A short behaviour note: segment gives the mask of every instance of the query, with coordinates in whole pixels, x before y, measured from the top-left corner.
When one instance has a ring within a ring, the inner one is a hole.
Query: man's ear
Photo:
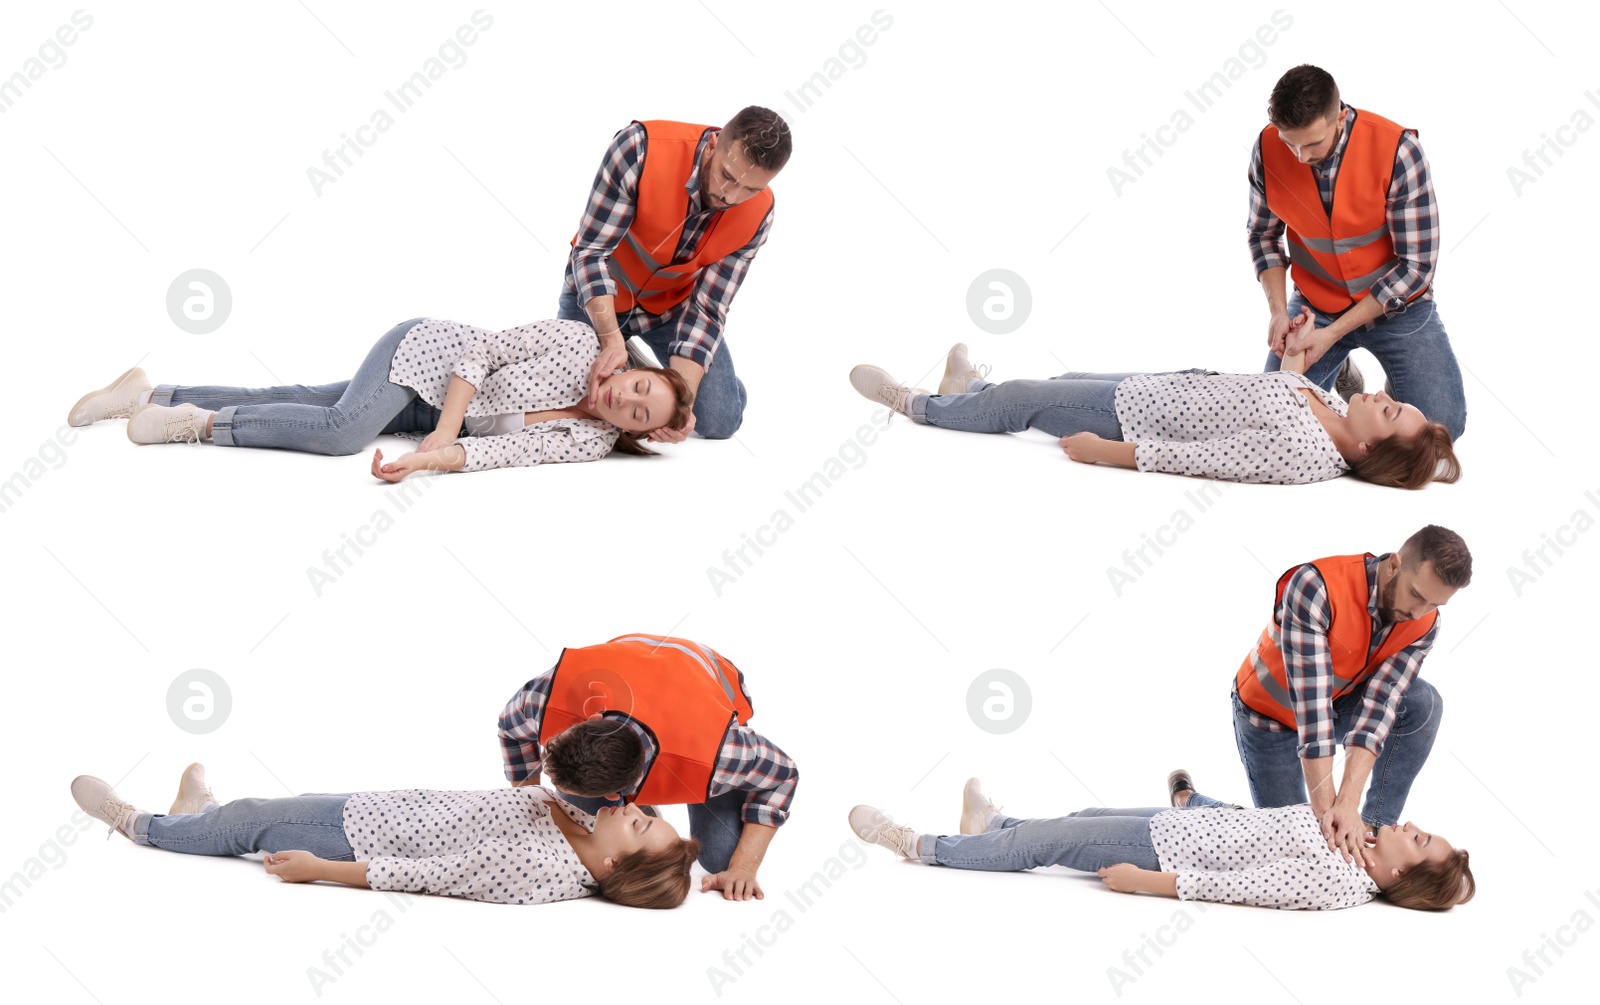
[[[600,798],[620,802],[622,798],[620,793],[609,793]]]
[[[603,718],[602,713],[593,713],[587,716],[587,721],[597,720]]]

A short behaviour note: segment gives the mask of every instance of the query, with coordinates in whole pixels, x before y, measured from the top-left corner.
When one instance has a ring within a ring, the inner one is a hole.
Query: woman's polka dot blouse
[[[1308,804],[1268,809],[1209,807],[1163,811],[1150,819],[1150,835],[1162,872],[1176,872],[1179,899],[1225,902],[1286,909],[1327,910],[1358,906],[1376,897],[1379,887],[1362,868],[1344,861],[1324,840],[1317,820]]]
[[[586,897],[599,887],[552,818],[552,812],[563,812],[592,832],[594,818],[564,802],[554,802],[556,793],[539,785],[481,791],[445,791],[420,789],[352,793],[344,806],[344,831],[358,861],[367,861],[367,881],[370,888],[432,894],[509,904],[535,904]]]
[[[1136,443],[1135,461],[1139,470],[1203,476],[1233,481],[1282,484],[1309,483],[1337,478],[1350,469],[1298,387],[1307,387],[1339,415],[1347,414],[1347,403],[1295,373],[1225,374],[1184,372],[1168,374],[1144,374],[1126,378],[1115,387],[1115,406],[1124,441]]]
[[[397,349],[391,364],[390,381],[416,390],[429,404],[442,408],[452,372],[477,388],[467,408],[468,416],[491,416],[566,408],[579,403],[587,393],[589,373],[600,349],[592,328],[583,322],[555,320],[535,322],[496,333],[450,321],[426,319],[411,327]],[[520,431],[496,436],[466,437],[459,441],[466,452],[465,471],[509,466],[597,460],[610,452],[621,431],[600,419],[560,418],[524,426]]]

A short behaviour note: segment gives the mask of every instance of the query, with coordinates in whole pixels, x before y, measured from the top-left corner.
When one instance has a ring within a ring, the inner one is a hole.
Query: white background
[[[1561,927],[1594,904],[1591,600],[1600,534],[1584,533],[1517,592],[1507,571],[1582,511],[1600,519],[1589,404],[1595,324],[1576,292],[1590,287],[1600,129],[1565,129],[1563,156],[1519,193],[1506,171],[1590,104],[1596,24],[1562,3],[1302,5],[1208,112],[1184,100],[1272,19],[1272,4],[885,6],[873,44],[840,50],[877,11],[875,4],[737,5],[731,2],[490,5],[491,28],[334,183],[316,192],[306,172],[470,20],[476,5],[308,2],[90,6],[91,26],[0,115],[5,177],[0,264],[11,360],[2,476],[23,475],[0,515],[7,575],[7,785],[0,876],[31,875],[0,914],[7,987],[31,1001],[317,1000],[308,970],[359,932],[371,944],[319,992],[326,1001],[517,1001],[599,993],[699,1001],[945,1001],[1033,990],[1074,1001],[1283,996],[1309,1002],[1412,992],[1488,1002],[1519,997],[1506,968],[1523,967],[1528,1001],[1592,995],[1600,935]],[[797,152],[778,180],[776,228],[740,293],[726,333],[752,401],[736,442],[692,441],[653,459],[433,477],[404,512],[359,458],[127,443],[116,421],[56,439],[71,402],[139,360],[155,382],[264,384],[341,380],[393,323],[423,314],[498,329],[554,315],[565,250],[605,143],[635,116],[720,123],[747,102],[787,111]],[[1243,240],[1248,152],[1276,77],[1308,60],[1333,71],[1347,100],[1421,130],[1444,219],[1437,302],[1467,375],[1463,481],[1408,494],[1348,480],[1300,488],[1225,486],[1204,514],[1186,497],[1208,483],[1072,465],[1044,434],[984,438],[878,420],[845,378],[863,360],[914,380],[960,339],[1001,378],[1081,369],[1260,368],[1266,313]],[[249,861],[165,856],[72,824],[71,777],[99,773],[139,804],[163,811],[187,762],[205,761],[219,797],[418,786],[467,788],[503,785],[493,723],[504,701],[560,650],[633,631],[677,633],[711,644],[747,671],[761,728],[803,767],[794,813],[762,867],[763,903],[695,895],[673,914],[633,912],[594,900],[530,910],[277,883]],[[1448,716],[1405,814],[1471,850],[1481,895],[1443,917],[1385,907],[1303,916],[1115,895],[1077,874],[992,875],[924,869],[851,844],[846,810],[870,800],[922,829],[954,830],[962,781],[977,773],[1009,813],[1050,816],[1094,803],[1159,804],[1166,770],[1184,764],[1211,795],[1248,799],[1227,709],[1228,682],[1265,620],[1276,574],[1317,555],[1390,549],[1429,521],[1459,530],[1475,552],[1476,580],[1450,603],[1425,674],[1444,694]],[[215,270],[232,288],[233,312],[215,333],[187,335],[166,314],[167,286],[190,268]],[[994,267],[1025,277],[1034,308],[1015,333],[987,335],[967,315],[968,284]],[[233,710],[215,732],[192,736],[167,716],[168,685],[194,667],[225,678]],[[994,667],[1027,680],[1032,712],[1014,733],[986,733],[967,714],[968,685]],[[76,7],[28,2],[0,13],[0,76],[22,70]],[[1182,107],[1196,120],[1135,183],[1114,189],[1106,170]],[[1194,524],[1119,596],[1106,571],[1184,509]],[[707,572],[784,508],[795,522],[718,593]],[[382,511],[393,523],[318,596],[307,572]],[[784,497],[833,459],[844,472],[804,514]],[[784,96],[833,60],[844,70],[808,109]],[[1534,972],[1521,956],[1559,934],[1575,944]],[[1135,975],[1121,957],[1158,934],[1171,943]],[[804,911],[786,895],[830,868],[836,877]]]

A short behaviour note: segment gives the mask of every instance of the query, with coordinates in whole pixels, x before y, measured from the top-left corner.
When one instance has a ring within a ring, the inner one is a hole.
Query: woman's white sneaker
[[[106,824],[113,830],[132,840],[134,819],[142,812],[131,804],[121,799],[110,784],[94,776],[83,775],[75,778],[71,784],[71,792],[78,806],[92,817]]]
[[[105,387],[89,393],[80,398],[69,412],[68,426],[86,426],[101,420],[128,417],[137,405],[140,394],[153,388],[144,371],[138,367],[132,367]]]
[[[207,784],[204,765],[197,762],[190,764],[181,777],[178,794],[169,811],[171,815],[200,813],[206,805],[218,802]]]
[[[854,833],[864,840],[888,849],[906,858],[917,858],[917,833],[912,827],[897,825],[883,810],[867,805],[858,805],[849,812],[849,824]]]
[[[911,388],[898,382],[883,368],[863,363],[851,369],[850,383],[863,397],[887,405],[900,414],[910,416],[910,395],[930,393],[923,389]]]
[[[172,406],[148,404],[134,411],[129,418],[127,433],[129,440],[138,444],[154,444],[170,442],[199,442],[205,438],[206,419],[211,413],[191,404]]]
[[[968,393],[973,382],[986,377],[989,371],[989,366],[975,367],[968,358],[968,347],[963,343],[956,343],[948,353],[944,375],[939,385],[939,394],[951,394]]]
[[[979,779],[974,777],[968,780],[963,791],[963,803],[960,825],[960,834],[978,834],[987,832],[992,818],[1000,813],[999,808],[983,793]]]

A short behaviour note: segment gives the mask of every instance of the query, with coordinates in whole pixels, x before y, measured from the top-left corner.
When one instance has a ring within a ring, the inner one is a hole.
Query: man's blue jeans
[[[741,426],[747,401],[746,387],[735,373],[726,338],[723,338],[696,391],[693,413],[695,417],[695,432],[708,439],[723,439],[733,436]],[[649,345],[661,363],[667,365],[670,359],[669,348],[676,331],[675,325],[666,325],[646,330],[641,336]],[[587,314],[579,305],[576,292],[564,289],[559,298],[558,319],[591,322]]]
[[[1442,699],[1435,688],[1419,677],[1413,679],[1397,709],[1395,720],[1374,763],[1362,810],[1362,819],[1376,827],[1398,823],[1411,786],[1426,760],[1436,739],[1442,716]],[[1308,803],[1303,771],[1297,751],[1299,740],[1296,730],[1273,731],[1252,725],[1247,710],[1235,689],[1231,697],[1236,741],[1255,806],[1264,808]],[[1359,712],[1364,688],[1358,688],[1334,702],[1336,739],[1349,733]],[[1335,785],[1340,777],[1337,772],[1332,775]]]
[[[229,856],[302,849],[328,861],[354,861],[354,852],[345,835],[342,812],[349,794],[307,794],[295,797],[237,799],[224,804],[208,803],[199,814],[139,814],[132,827],[134,842],[186,854]]]
[[[153,390],[150,403],[161,405],[191,404],[217,413],[212,421],[212,440],[217,445],[287,449],[327,455],[348,455],[361,452],[379,435],[401,432],[432,432],[438,425],[441,411],[420,397],[414,389],[390,382],[389,374],[394,354],[411,327],[423,318],[415,318],[392,327],[371,349],[352,379],[323,385],[291,385],[262,388],[161,385]]]
[[[715,874],[726,870],[740,838],[744,824],[742,814],[746,793],[736,789],[712,798],[701,804],[688,804],[690,836],[702,843],[698,863],[709,873]],[[591,814],[608,805],[618,805],[617,801],[576,796],[562,792],[562,797],[573,805]]]
[[[986,833],[973,835],[921,835],[918,845],[918,859],[926,864],[985,871],[1018,871],[1057,865],[1091,873],[1107,866],[1129,863],[1150,871],[1160,871],[1158,859],[1150,836],[1150,818],[1172,807],[1114,808],[1095,807],[1056,818],[1023,819],[995,816]],[[1230,805],[1194,792],[1185,808]]]
[[[1434,301],[1416,301],[1398,314],[1380,318],[1371,330],[1359,328],[1346,334],[1306,371],[1306,377],[1329,391],[1333,390],[1337,375],[1348,354],[1355,348],[1366,348],[1377,358],[1393,388],[1393,396],[1399,401],[1417,406],[1429,420],[1443,423],[1454,441],[1462,435],[1467,420],[1462,374]],[[1307,304],[1296,290],[1287,306],[1290,319],[1296,318]],[[1265,373],[1281,369],[1281,358],[1269,352],[1264,368]],[[1318,329],[1332,324],[1335,319],[1312,308]]]

